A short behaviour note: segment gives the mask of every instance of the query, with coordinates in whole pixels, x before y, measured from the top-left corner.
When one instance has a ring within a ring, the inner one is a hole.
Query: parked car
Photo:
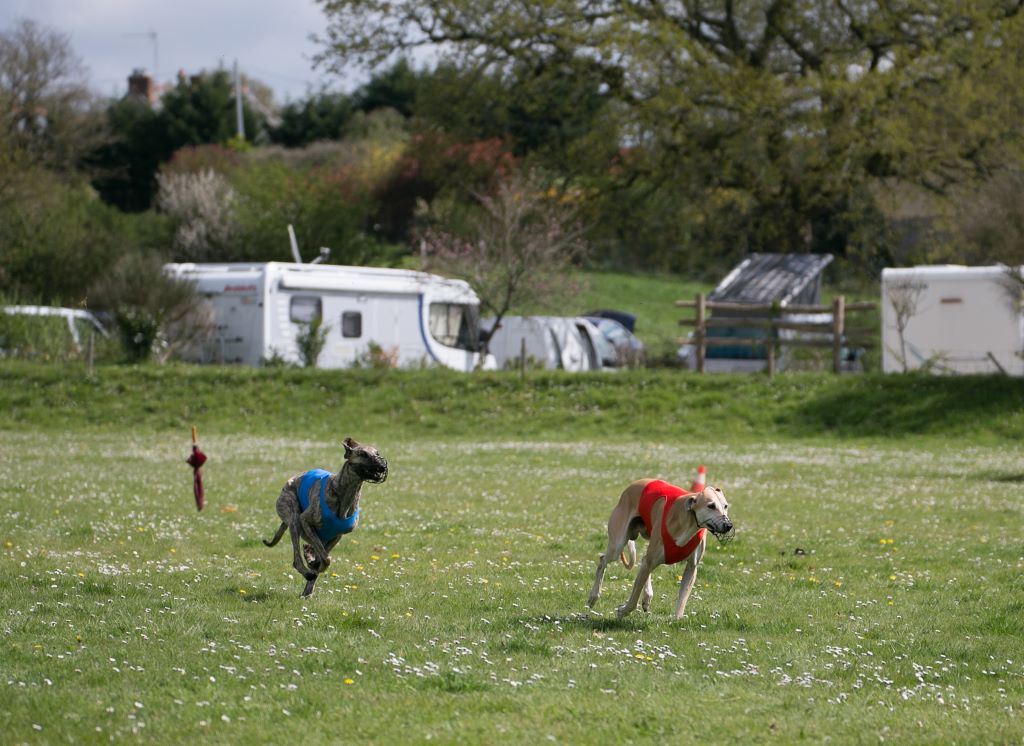
[[[60,307],[29,305],[12,305],[3,307],[4,314],[13,317],[23,317],[35,319],[55,319],[59,327],[61,320],[66,325],[67,333],[66,342],[57,341],[60,346],[67,347],[77,353],[81,353],[90,332],[94,333],[105,339],[110,336],[106,328],[95,315],[86,310]],[[23,353],[22,347],[30,348],[37,345],[39,328],[14,330],[13,328],[7,329],[0,322],[0,356],[17,356]],[[31,338],[20,338],[29,333]]]
[[[595,325],[614,347],[616,354],[616,361],[613,367],[636,367],[642,365],[646,354],[645,345],[628,329],[619,321],[610,317],[592,316],[588,315],[583,317]]]
[[[612,319],[618,322],[630,332],[635,334],[636,315],[627,312],[607,309],[591,311],[581,314],[585,317],[595,317]]]

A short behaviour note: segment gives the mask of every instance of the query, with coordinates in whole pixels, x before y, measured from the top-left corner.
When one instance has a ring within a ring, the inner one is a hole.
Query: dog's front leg
[[[696,571],[702,557],[704,548],[702,544],[695,551],[688,560],[684,573],[680,582],[679,595],[677,601],[675,613],[675,618],[679,619],[683,617],[689,596],[695,583]]]
[[[310,588],[309,582],[315,582],[317,575],[316,573],[307,568],[303,560],[301,548],[302,533],[298,523],[300,519],[288,521],[288,528],[293,548],[293,566],[307,581],[307,588]]]
[[[313,561],[310,563],[311,567],[317,574],[311,579],[307,580],[307,583],[302,594],[303,597],[307,597],[312,594],[317,579],[324,568],[320,561],[314,557]],[[337,537],[325,546],[325,557],[329,557],[330,552],[340,539],[340,537]],[[308,548],[315,552],[311,544]]]
[[[640,598],[641,594],[649,582],[651,573],[658,563],[654,562],[649,550],[639,564],[638,568],[638,572],[634,582],[632,592],[626,603],[616,609],[616,614],[618,618],[622,618],[631,612],[635,609]]]
[[[312,553],[312,560],[307,559],[309,566],[314,572],[321,573],[325,571],[330,563],[328,552],[319,536],[317,528],[303,514],[302,519],[302,533]]]

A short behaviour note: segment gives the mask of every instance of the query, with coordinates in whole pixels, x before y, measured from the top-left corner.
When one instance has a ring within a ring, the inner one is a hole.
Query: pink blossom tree
[[[424,269],[465,279],[478,295],[484,315],[494,317],[490,329],[481,330],[481,361],[487,356],[490,338],[512,308],[549,306],[557,298],[573,294],[576,286],[571,270],[586,255],[588,248],[578,216],[578,194],[561,190],[543,182],[536,174],[514,173],[499,182],[491,194],[474,194],[475,205],[464,219],[438,218],[436,207],[431,216],[436,224],[420,235],[420,252]]]

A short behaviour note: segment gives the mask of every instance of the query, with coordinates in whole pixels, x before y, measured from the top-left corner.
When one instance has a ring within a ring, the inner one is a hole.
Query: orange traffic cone
[[[703,491],[706,485],[706,474],[704,465],[699,465],[697,469],[697,474],[695,479],[690,488],[690,492],[694,493]]]

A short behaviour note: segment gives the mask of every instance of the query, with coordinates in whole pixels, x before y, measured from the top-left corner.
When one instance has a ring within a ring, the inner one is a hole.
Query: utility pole
[[[236,111],[236,125],[238,138],[243,141],[245,140],[241,83],[237,59],[235,59],[234,64],[235,91]]]

